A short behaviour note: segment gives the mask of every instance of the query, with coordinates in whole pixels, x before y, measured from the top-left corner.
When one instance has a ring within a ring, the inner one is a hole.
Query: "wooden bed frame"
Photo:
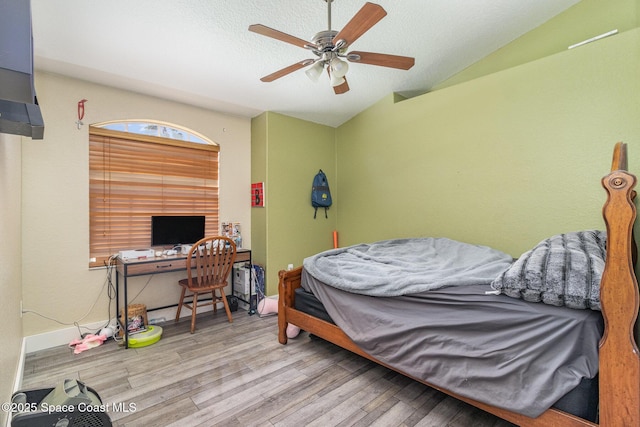
[[[418,381],[520,426],[542,426],[553,427],[594,426],[619,427],[640,426],[640,358],[636,341],[636,323],[639,305],[638,285],[634,271],[637,250],[633,234],[633,227],[636,216],[636,208],[634,204],[636,177],[627,172],[627,144],[617,143],[614,150],[611,172],[601,180],[609,196],[602,210],[608,234],[606,264],[601,283],[601,299],[602,311],[605,322],[605,329],[599,350],[599,423],[593,423],[553,408],[548,410],[535,419],[460,396],[413,377]],[[291,271],[279,271],[279,290],[278,313],[279,343],[287,344],[286,328],[289,323],[326,340],[389,368],[394,369],[369,355],[361,349],[337,326],[294,309],[295,289],[301,286],[302,266]]]

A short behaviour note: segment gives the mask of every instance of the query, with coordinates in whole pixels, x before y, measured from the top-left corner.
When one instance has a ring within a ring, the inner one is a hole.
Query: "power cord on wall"
[[[109,320],[107,326],[111,324],[111,307],[112,301],[116,299],[117,295],[117,292],[112,279],[113,269],[115,265],[115,262],[117,255],[114,255],[109,258],[107,265],[107,280],[109,284],[108,292],[109,302],[109,306],[108,310],[109,314]],[[146,282],[144,286],[140,290],[129,302],[130,303],[136,300],[136,299],[146,288],[154,276],[155,275],[151,275]],[[123,339],[119,338],[117,332],[119,325],[117,321],[113,323],[115,323],[115,327],[113,331],[113,337],[114,341],[119,342],[123,341]],[[115,319],[117,319],[118,313],[115,313]]]
[[[94,302],[84,315],[72,322],[65,322],[38,312],[37,311],[23,308],[22,311],[23,314],[33,314],[64,326],[75,326],[78,330],[79,334],[81,337],[90,332],[96,333],[108,326],[111,325],[112,316],[111,315],[111,306],[112,302],[115,298],[115,287],[112,281],[112,272],[115,265],[115,260],[116,256],[111,256],[105,263],[107,270],[107,274],[103,285]],[[107,323],[96,331],[84,326],[80,326],[79,322],[86,318],[95,307],[97,304],[105,288],[107,289],[107,295],[109,300],[108,307],[108,319]],[[85,332],[81,331],[85,328]]]
[[[153,279],[154,275],[153,274],[149,276],[149,277],[144,285],[136,295],[128,301],[130,303],[134,302],[137,298],[146,288],[149,284],[152,279]]]
[[[112,255],[105,264],[107,268],[107,272],[108,292],[109,303],[108,304],[108,319],[107,325],[103,326],[106,327],[112,325],[111,308],[112,302],[117,298],[117,292],[114,284],[112,279],[115,262],[117,255]],[[114,320],[115,327],[113,327],[113,339],[117,342],[121,341],[117,334],[117,330],[120,326],[116,320],[119,313],[115,313]],[[144,290],[147,287],[154,275],[151,275],[142,288],[129,302],[133,302]]]

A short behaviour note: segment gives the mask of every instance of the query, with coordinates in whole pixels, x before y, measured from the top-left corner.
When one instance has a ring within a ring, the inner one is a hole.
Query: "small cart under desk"
[[[186,276],[186,260],[187,256],[184,254],[177,254],[168,256],[164,255],[159,257],[150,257],[142,259],[124,259],[118,256],[116,262],[116,317],[119,324],[123,331],[124,343],[124,347],[128,349],[128,316],[124,316],[125,319],[124,324],[120,319],[120,278],[122,278],[122,307],[126,308],[128,304],[127,278],[132,277],[181,271],[185,271]],[[250,249],[238,249],[234,263],[250,263],[250,274],[253,274],[251,264],[252,262]],[[255,314],[255,307],[252,306],[252,286],[249,286],[249,301],[242,301],[249,304],[249,314]],[[233,275],[232,273],[231,286],[232,289],[231,294],[233,294]]]

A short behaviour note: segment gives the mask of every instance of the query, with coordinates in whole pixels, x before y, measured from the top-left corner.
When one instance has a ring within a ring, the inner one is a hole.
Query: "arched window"
[[[102,123],[91,126],[89,130],[90,254],[90,267],[102,266],[109,257],[121,250],[151,248],[151,216],[194,215],[207,217],[205,235],[218,234],[218,208],[219,146],[201,135],[174,125],[156,122],[136,120]]]
[[[105,129],[130,133],[152,136],[201,144],[205,144],[218,145],[202,135],[198,134],[193,131],[184,128],[177,125],[155,121],[141,120],[129,120],[125,121],[113,121],[100,123],[92,126]]]

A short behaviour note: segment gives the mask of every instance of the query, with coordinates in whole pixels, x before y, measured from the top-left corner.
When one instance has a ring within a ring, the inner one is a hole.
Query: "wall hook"
[[[85,99],[83,99],[78,102],[78,120],[76,123],[79,130],[83,124],[82,120],[84,117],[85,112],[85,108],[84,104],[88,101]]]

